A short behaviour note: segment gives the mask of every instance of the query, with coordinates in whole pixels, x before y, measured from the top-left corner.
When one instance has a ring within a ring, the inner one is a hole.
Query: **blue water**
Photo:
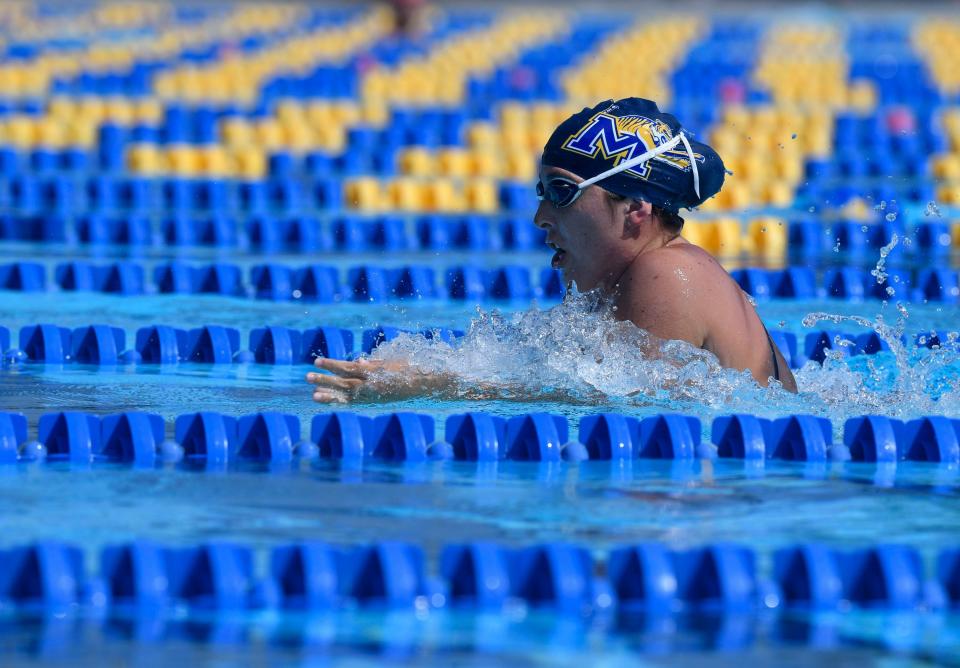
[[[892,541],[916,546],[931,570],[936,551],[956,540],[958,471],[954,467],[907,463],[892,467],[845,463],[813,465],[724,461],[681,464],[638,460],[629,465],[428,462],[414,465],[374,464],[355,469],[331,463],[193,471],[173,464],[143,471],[112,465],[23,464],[0,471],[0,504],[17,512],[6,514],[4,545],[55,537],[83,547],[92,571],[99,548],[141,536],[176,546],[222,539],[251,544],[262,558],[271,546],[305,538],[346,545],[393,538],[415,542],[433,559],[445,543],[488,539],[512,546],[555,540],[583,543],[599,554],[616,545],[655,539],[677,548],[727,540],[757,548],[761,556],[787,544],[811,540],[845,548]],[[243,346],[251,328],[268,324],[302,328],[323,324],[359,330],[381,324],[416,329],[435,325],[469,330],[458,352],[414,339],[391,344],[377,352],[461,371],[473,378],[528,377],[529,397],[470,399],[459,393],[394,401],[362,399],[349,408],[369,415],[409,409],[436,416],[440,439],[445,416],[475,409],[505,416],[543,410],[567,416],[575,439],[578,418],[607,410],[641,416],[671,410],[701,417],[707,439],[712,417],[741,411],[771,417],[799,412],[829,416],[839,440],[844,418],[878,411],[907,418],[928,414],[960,415],[952,353],[912,349],[905,367],[890,352],[813,365],[799,372],[800,396],[762,389],[694,359],[685,366],[693,385],[630,396],[609,384],[622,375],[657,373],[627,351],[607,349],[601,363],[591,346],[607,324],[579,305],[418,301],[387,304],[274,303],[241,298],[155,295],[128,297],[55,291],[39,294],[0,293],[0,322],[15,332],[24,325],[49,321],[69,328],[102,321],[126,329],[129,346],[136,328],[157,323],[186,327],[217,323],[240,328]],[[84,617],[39,622],[0,616],[0,641],[29,662],[117,655],[138,665],[252,658],[273,665],[380,661],[484,664],[491,659],[520,665],[635,662],[636,652],[680,658],[802,665],[813,642],[824,661],[879,662],[895,647],[906,666],[925,657],[955,657],[959,643],[956,620],[940,615],[887,616],[863,612],[837,614],[830,618],[748,618],[646,620],[566,618],[528,611],[500,617],[433,611],[297,617],[252,615],[232,620],[103,621]],[[104,367],[26,364],[1,371],[0,409],[24,412],[33,426],[41,413],[70,409],[105,414],[137,409],[158,413],[168,420],[199,409],[238,415],[273,409],[297,415],[306,434],[311,416],[331,408],[312,403],[303,377],[309,365],[271,366],[253,364]],[[803,335],[809,313],[825,313],[896,322],[895,305],[818,300],[761,302],[759,312],[768,328]],[[904,329],[910,332],[956,328],[953,308],[911,303]],[[855,322],[820,323],[852,334],[866,330]],[[144,639],[163,640],[163,652],[152,654],[140,649]],[[549,401],[538,400],[537,387],[554,386]],[[594,373],[591,364],[608,369],[613,379]],[[898,377],[912,382],[896,390]]]

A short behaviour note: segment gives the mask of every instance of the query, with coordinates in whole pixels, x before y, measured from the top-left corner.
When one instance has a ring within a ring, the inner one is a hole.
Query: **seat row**
[[[436,440],[436,423],[431,415],[401,412],[372,417],[349,412],[320,413],[312,419],[309,440],[302,440],[299,417],[276,412],[263,412],[237,418],[209,411],[177,416],[174,426],[174,441],[165,440],[166,425],[159,415],[135,411],[102,417],[80,412],[59,412],[40,416],[36,440],[28,440],[26,419],[19,413],[0,413],[0,460],[6,463],[39,460],[79,463],[114,462],[150,467],[159,462],[178,462],[211,468],[243,463],[287,464],[293,460],[337,460],[356,467],[366,462],[419,462],[431,460],[494,462],[626,461],[640,459],[688,461],[719,458],[797,462],[851,461],[895,464],[899,461],[933,462],[954,465],[960,462],[960,421],[936,415],[904,421],[882,416],[863,416],[845,421],[843,443],[834,443],[830,419],[807,415],[793,415],[772,420],[744,414],[720,417],[712,421],[710,443],[703,443],[699,418],[669,413],[642,418],[610,413],[581,417],[576,441],[570,441],[570,426],[565,416],[538,412],[505,418],[481,412],[447,416],[445,423],[445,440]]]
[[[126,334],[123,329],[106,325],[92,325],[71,329],[50,324],[39,324],[20,328],[18,347],[11,348],[10,331],[0,326],[0,347],[5,365],[23,362],[41,362],[49,364],[79,363],[106,366],[121,364],[167,364],[190,363],[218,364],[243,363],[282,364],[311,363],[318,356],[344,360],[353,359],[357,354],[352,331],[335,327],[321,327],[299,330],[278,326],[268,326],[250,330],[248,349],[241,349],[239,331],[235,328],[213,325],[187,330],[161,325],[154,325],[137,329],[133,349],[126,349]],[[369,353],[380,344],[408,334],[450,342],[463,335],[463,331],[439,327],[425,329],[419,332],[391,327],[379,327],[362,330],[360,352]]]
[[[57,611],[74,606],[149,615],[181,606],[193,611],[287,610],[328,611],[358,604],[367,608],[412,609],[420,600],[430,607],[497,613],[513,602],[572,616],[601,614],[610,610],[645,613],[659,618],[681,613],[753,613],[767,608],[821,613],[853,607],[872,610],[942,610],[960,606],[960,548],[940,549],[932,577],[928,576],[918,549],[905,545],[882,545],[842,551],[819,544],[800,544],[773,551],[769,576],[759,570],[760,555],[745,546],[723,542],[680,551],[659,543],[644,543],[614,548],[600,561],[586,547],[565,543],[549,543],[513,548],[482,542],[447,545],[439,552],[435,574],[429,573],[424,549],[411,543],[387,541],[344,548],[317,541],[279,545],[270,551],[265,574],[259,575],[252,547],[223,542],[173,548],[146,541],[110,546],[100,552],[97,574],[86,574],[80,548],[53,541],[15,547],[0,555],[0,602],[16,607]]]
[[[351,183],[328,175],[307,177],[298,180],[278,178],[256,179],[129,176],[116,174],[89,178],[76,176],[31,176],[19,175],[0,180],[0,209],[20,214],[36,214],[40,212],[145,213],[160,211],[171,213],[222,212],[235,215],[312,213],[318,211],[339,211],[357,205],[344,196],[352,189]],[[464,183],[484,182],[492,191],[483,193],[483,208],[530,212],[538,203],[531,183],[512,180],[492,181],[475,178]],[[442,203],[451,196],[446,192],[455,184],[449,179],[419,181],[406,177],[395,182],[419,198]],[[376,184],[386,186],[394,182],[388,179]],[[361,176],[364,171],[350,176]]]
[[[396,268],[361,266],[349,268],[343,281],[336,267],[317,265],[295,268],[278,264],[256,265],[251,268],[249,283],[243,283],[241,267],[230,264],[192,265],[177,261],[155,265],[153,269],[153,286],[146,285],[144,266],[134,262],[124,261],[97,266],[80,260],[57,265],[54,272],[56,283],[62,291],[92,291],[128,296],[150,294],[212,294],[228,296],[249,296],[276,301],[302,300],[329,303],[345,300],[362,303],[409,299],[492,300],[528,300],[535,297],[552,299],[564,296],[566,287],[559,272],[548,267],[537,272],[539,281],[534,285],[531,271],[527,266],[511,265],[490,269],[464,265],[449,267],[443,274],[442,283],[438,282],[437,272],[431,266],[413,265]],[[45,266],[39,263],[18,262],[0,265],[0,290],[40,292],[47,290]]]
[[[434,250],[458,249],[476,251],[518,250],[522,251],[544,249],[545,232],[533,225],[531,216],[508,216],[493,218],[479,215],[461,216],[418,216],[412,222],[398,216],[371,217],[344,215],[322,220],[315,216],[288,216],[254,215],[242,223],[232,217],[218,214],[197,216],[185,214],[163,218],[157,223],[148,215],[53,215],[45,213],[36,215],[0,215],[0,240],[100,244],[119,244],[137,246],[164,245],[178,247],[206,246],[235,248],[244,247],[259,251],[315,252],[319,251]]]

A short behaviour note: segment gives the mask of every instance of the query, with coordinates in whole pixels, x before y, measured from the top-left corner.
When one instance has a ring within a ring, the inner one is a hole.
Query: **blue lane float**
[[[0,264],[0,289],[25,292],[34,292],[46,290],[46,274],[42,264],[30,262],[16,262],[14,263]]]
[[[268,609],[323,611],[360,606],[391,609],[411,609],[416,605],[498,613],[510,600],[563,614],[595,614],[614,608],[626,613],[640,612],[654,618],[667,618],[677,613],[750,614],[763,610],[837,611],[848,608],[890,611],[937,610],[960,602],[960,548],[942,548],[929,575],[915,547],[901,545],[872,545],[844,552],[815,543],[783,547],[772,554],[770,575],[759,572],[757,552],[741,545],[716,543],[676,552],[657,542],[620,546],[598,559],[582,546],[563,543],[536,544],[513,549],[487,543],[449,545],[440,551],[436,576],[431,576],[423,550],[415,544],[388,541],[342,549],[321,542],[298,542],[273,548],[264,573],[257,570],[252,547],[224,542],[172,548],[145,541],[109,546],[101,550],[97,573],[87,574],[79,548],[52,540],[0,551],[0,602],[19,610],[63,611],[67,607],[110,609],[151,616],[181,606],[198,611],[234,611]]]
[[[565,543],[553,543],[515,550],[509,557],[511,593],[533,607],[548,608],[574,614],[589,611],[596,606],[598,596],[607,589],[595,580],[593,573],[593,561],[585,548]],[[611,596],[607,595],[608,606],[612,604]]]
[[[27,421],[24,415],[17,413],[0,413],[0,463],[16,463],[19,457],[20,444],[27,442]]]
[[[98,267],[82,260],[59,265],[54,272],[55,283],[65,290],[90,290],[133,296],[149,292],[190,294],[203,293],[284,301],[292,299],[328,303],[344,298],[360,303],[412,299],[491,300],[527,300],[533,298],[561,299],[566,289],[561,272],[545,266],[533,272],[528,266],[512,265],[484,269],[474,266],[451,266],[442,271],[440,281],[433,267],[415,264],[397,268],[366,265],[349,268],[343,280],[336,268],[319,265],[300,267],[274,263],[255,265],[245,283],[240,266],[225,262],[196,266],[173,261],[158,264],[151,269],[152,285],[146,285],[144,266],[135,262],[120,262]],[[890,269],[883,283],[855,266],[829,269],[818,288],[812,270],[806,267],[790,267],[781,271],[746,267],[730,272],[739,285],[756,299],[808,299],[826,297],[858,301],[868,297],[887,300],[891,298],[941,302],[955,301],[960,291],[956,270],[940,267],[919,270],[915,281],[905,269]],[[46,270],[41,263],[20,262],[0,265],[0,290],[39,291],[46,290]]]
[[[677,597],[685,606],[705,610],[748,610],[756,604],[758,586],[756,573],[755,554],[746,547],[722,543],[700,548],[674,553],[673,557],[677,586]]]
[[[234,356],[240,351],[240,336],[237,329],[213,325],[209,325],[200,328],[189,330],[186,337],[186,353],[184,357],[186,361],[211,364],[229,364],[234,360]]]
[[[244,461],[281,463],[296,458],[344,459],[359,463],[369,460],[412,462],[448,458],[459,461],[492,462],[507,460],[521,462],[596,461],[658,459],[688,461],[713,458],[799,462],[849,461],[888,464],[904,461],[951,465],[960,464],[960,420],[933,415],[905,422],[882,416],[865,416],[845,421],[842,442],[834,444],[830,420],[811,415],[793,415],[771,420],[744,414],[716,417],[712,423],[709,442],[702,442],[699,419],[675,414],[652,415],[641,420],[621,414],[603,414],[581,417],[578,440],[571,440],[566,417],[544,413],[531,413],[507,418],[478,412],[447,416],[444,441],[437,441],[434,416],[403,412],[372,417],[339,411],[316,415],[311,422],[309,443],[300,441],[300,423],[294,416],[278,413],[259,413],[238,418],[207,411],[177,416],[174,426],[176,443],[163,441],[165,425],[157,415],[135,412],[103,417],[79,412],[52,413],[41,416],[35,443],[28,441],[22,414],[0,412],[0,462],[47,458],[81,462],[110,461],[150,465],[155,455],[178,443],[188,461],[203,460],[221,464]],[[572,448],[584,454],[573,458],[565,453]]]
[[[847,420],[844,426],[844,443],[849,450],[853,461],[875,462],[882,463],[894,463],[899,459],[898,446],[898,440],[903,440],[903,422],[882,416],[866,416]]]
[[[19,332],[19,347],[25,353],[27,360],[54,364],[61,364],[72,360],[72,334],[69,329],[50,324],[40,324],[23,327]]]
[[[167,550],[166,557],[170,596],[174,600],[195,608],[207,610],[243,610],[251,607],[253,562],[253,553],[249,547],[228,543],[212,543],[201,546]]]
[[[139,355],[142,363],[166,365],[180,362],[186,354],[188,349],[188,333],[184,330],[162,325],[153,325],[148,327],[137,329],[135,343],[135,350]]]
[[[507,420],[501,417],[476,412],[449,416],[445,425],[446,440],[452,446],[454,458],[459,461],[471,461],[490,462],[505,458],[506,454],[506,442]]]
[[[55,541],[46,541],[27,546],[15,547],[0,553],[0,599],[22,608],[40,608],[57,611],[63,611],[82,601],[82,591],[84,582],[82,553],[79,548]]]
[[[237,439],[237,419],[214,412],[199,412],[178,416],[175,421],[175,440],[182,448],[185,461],[189,463],[204,463],[212,467],[226,464],[229,460],[231,452],[236,449]]]
[[[294,448],[300,440],[300,423],[297,416],[275,412],[263,412],[239,418],[237,425],[237,448],[235,453],[231,453],[231,460],[281,463],[292,461],[294,454]]]
[[[844,595],[844,586],[837,553],[827,546],[812,543],[777,550],[774,554],[773,578],[779,589],[781,598],[785,607],[818,610],[837,609]]]
[[[348,360],[352,358],[354,350],[354,334],[349,330],[333,327],[318,327],[304,331],[301,338],[302,348],[301,361],[312,363],[316,357],[322,357],[343,360]]]
[[[533,413],[511,418],[507,421],[506,434],[507,458],[516,461],[557,462],[561,460],[561,446],[567,443],[569,428],[567,420],[564,416],[541,413]]]
[[[91,325],[91,326],[74,329],[71,335],[71,357],[74,362],[82,364],[103,365],[115,365],[121,361],[121,354],[125,348],[125,333],[122,329],[105,325]]]
[[[386,541],[370,546],[360,546],[347,551],[341,560],[340,581],[344,596],[366,606],[410,608],[418,597],[432,593],[426,577],[424,553],[420,547],[407,543]]]
[[[664,545],[657,543],[645,543],[616,549],[610,552],[607,563],[607,571],[610,584],[616,596],[620,608],[625,611],[649,612],[662,614],[672,608],[676,600],[678,582],[671,553]]]
[[[453,607],[487,610],[495,610],[502,607],[511,593],[510,584],[510,571],[507,564],[507,557],[503,548],[497,544],[476,542],[468,544],[452,545],[445,547],[441,553],[439,570],[441,577],[447,584],[446,596]]]
[[[346,460],[352,462],[362,462],[365,456],[367,442],[372,441],[373,419],[350,412],[333,412],[317,415],[312,419],[310,441],[318,448],[319,456],[326,459]]]
[[[338,564],[341,555],[328,544],[317,541],[307,541],[290,545],[279,545],[270,552],[270,576],[276,584],[279,607],[292,610],[306,610],[310,611],[325,610],[332,608],[340,602],[340,582]]]

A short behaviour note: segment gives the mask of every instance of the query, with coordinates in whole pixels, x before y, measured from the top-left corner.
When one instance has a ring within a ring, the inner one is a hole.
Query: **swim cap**
[[[623,162],[639,157],[648,152],[658,153],[638,164],[602,179],[601,187],[622,196],[640,199],[673,212],[683,208],[694,208],[719,191],[724,181],[725,169],[722,160],[713,149],[689,136],[674,116],[660,111],[655,102],[641,98],[627,98],[616,101],[608,100],[571,116],[555,130],[545,145],[542,158],[543,165],[563,168],[587,180],[599,176]],[[692,168],[691,154],[696,162],[696,169]],[[673,147],[655,150],[668,143]]]

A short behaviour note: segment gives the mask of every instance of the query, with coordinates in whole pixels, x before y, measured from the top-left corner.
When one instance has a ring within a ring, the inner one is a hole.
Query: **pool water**
[[[512,546],[554,541],[583,544],[599,555],[619,545],[658,540],[676,549],[724,541],[750,546],[762,557],[795,542],[820,542],[843,549],[889,542],[915,546],[929,566],[939,549],[954,542],[960,519],[956,498],[959,472],[955,466],[904,462],[892,467],[844,462],[813,464],[725,460],[684,462],[478,463],[443,461],[408,464],[293,461],[286,465],[232,465],[227,469],[198,469],[175,463],[135,470],[119,465],[22,464],[1,469],[0,500],[7,509],[4,535],[11,546],[54,537],[81,546],[92,568],[100,547],[141,537],[176,546],[221,540],[251,545],[261,559],[275,545],[311,538],[341,545],[400,539],[421,545],[431,562],[446,544],[484,540]],[[932,413],[960,417],[955,353],[909,348],[905,361],[888,352],[813,363],[798,372],[801,393],[795,397],[716,369],[689,350],[680,386],[654,380],[635,396],[616,383],[621,374],[639,382],[660,372],[628,350],[598,347],[609,324],[577,299],[530,303],[417,300],[383,304],[272,302],[232,297],[153,295],[132,297],[53,291],[37,295],[0,293],[0,321],[15,334],[23,326],[47,321],[71,328],[102,321],[126,330],[128,343],[139,326],[163,324],[187,328],[213,323],[237,327],[244,345],[253,326],[280,325],[301,329],[323,324],[359,331],[379,324],[411,329],[447,327],[468,331],[457,348],[407,338],[387,344],[375,353],[457,371],[479,382],[515,377],[524,383],[520,395],[473,399],[464,391],[394,401],[363,397],[347,409],[371,416],[401,410],[433,415],[442,439],[444,417],[473,410],[507,416],[543,411],[566,416],[574,439],[579,418],[607,411],[640,417],[674,411],[701,418],[705,440],[713,417],[743,412],[770,418],[805,412],[830,418],[840,441],[844,419],[874,412],[908,419]],[[703,660],[803,666],[813,646],[822,661],[905,666],[957,656],[960,634],[955,615],[851,611],[829,615],[792,613],[646,618],[570,617],[526,610],[493,617],[447,609],[405,612],[357,611],[306,615],[267,613],[224,618],[99,619],[79,614],[65,620],[7,616],[0,621],[0,643],[13,661],[97,663],[112,656],[136,665],[239,660],[284,665],[401,663],[555,665],[636,663],[640,657],[652,665]],[[163,415],[170,433],[175,416],[201,409],[235,415],[273,410],[297,415],[306,434],[311,417],[332,407],[314,404],[304,377],[309,365],[48,365],[27,363],[3,369],[0,410],[24,412],[33,427],[42,413],[70,409],[103,415],[137,409]],[[894,324],[900,314],[891,303],[817,300],[760,302],[757,309],[769,330],[805,334],[804,322],[853,334],[868,330],[847,316]],[[949,331],[956,323],[952,307],[909,303],[904,332]],[[809,322],[812,312],[838,316],[842,322]],[[34,254],[25,256],[53,263],[57,255]],[[545,254],[531,254],[530,263],[545,263]]]

